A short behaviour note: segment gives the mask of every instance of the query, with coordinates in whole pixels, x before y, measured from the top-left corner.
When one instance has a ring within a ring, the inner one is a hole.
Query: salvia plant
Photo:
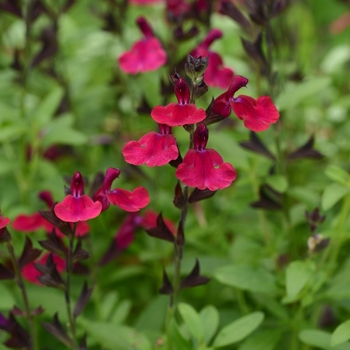
[[[55,349],[168,350],[212,350],[216,349],[263,350],[350,349],[349,214],[350,210],[349,137],[349,50],[350,4],[347,0],[254,0],[0,0],[0,205],[0,350],[9,348],[33,350]]]

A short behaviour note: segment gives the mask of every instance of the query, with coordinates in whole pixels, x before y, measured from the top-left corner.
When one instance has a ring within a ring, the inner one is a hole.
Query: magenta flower
[[[129,213],[128,215],[121,225],[115,237],[115,242],[118,250],[122,250],[127,248],[134,240],[134,234],[136,230],[139,226],[142,219],[137,213],[133,212],[134,213]]]
[[[236,172],[231,164],[223,162],[223,160],[219,153],[212,149],[205,149],[208,139],[208,128],[203,124],[198,124],[197,128],[194,134],[194,148],[191,148],[186,154],[182,162],[178,167],[175,174],[178,179],[182,181],[186,185],[192,187],[196,187],[201,190],[208,188],[209,190],[214,191],[228,187],[236,178]]]
[[[194,124],[199,122],[205,119],[206,115],[205,111],[201,108],[197,109],[197,108],[194,104],[190,103],[190,91],[188,86],[186,82],[183,78],[179,78],[176,83],[174,89],[176,97],[177,97],[178,103],[173,102],[164,107],[162,106],[156,106],[151,112],[152,117],[156,122],[160,124],[164,124],[168,125],[172,127],[177,126],[182,126],[188,124]]]
[[[12,226],[15,230],[25,232],[32,232],[42,228],[48,233],[51,233],[54,228],[57,237],[65,237],[65,235],[52,224],[48,221],[38,212],[35,213],[29,215],[25,214],[21,214],[16,217],[13,222]],[[76,227],[75,232],[75,236],[84,236],[90,231],[90,227],[87,223],[83,221],[79,221]],[[54,202],[50,191],[43,191],[39,193],[39,198],[44,201],[49,209],[53,208]]]
[[[175,138],[171,132],[171,127],[164,124],[158,124],[159,126],[160,133],[155,132],[151,132],[145,135],[138,141],[130,141],[124,146],[122,152],[126,162],[130,164],[137,165],[145,164],[150,167],[166,165],[172,160],[177,159],[179,153]]]
[[[97,217],[101,212],[102,208],[102,204],[98,201],[94,201],[88,196],[84,194],[84,182],[80,172],[76,172],[73,176],[71,182],[71,193],[66,196],[63,201],[56,204],[54,208],[54,211],[57,217],[62,220],[68,222],[72,222],[85,221]]]
[[[166,53],[163,49],[159,40],[155,37],[151,28],[145,18],[139,17],[137,20],[137,24],[144,35],[145,38],[137,42],[132,46],[131,50],[124,53],[119,57],[118,61],[121,68],[125,73],[134,74],[141,72],[153,71],[159,68],[165,64],[167,58]]]
[[[232,109],[238,118],[244,121],[244,126],[249,129],[255,132],[260,132],[269,128],[270,124],[276,123],[279,118],[279,113],[269,96],[264,96],[260,97],[256,100],[250,96],[240,95],[234,98],[234,94],[241,88],[246,86],[248,82],[248,78],[236,75],[234,78],[228,90],[214,100],[213,109],[213,113],[227,118],[231,113]]]
[[[1,214],[0,216],[0,229],[3,229],[4,228],[9,224],[10,220],[9,218],[5,217],[4,218]]]
[[[234,73],[230,68],[224,67],[222,57],[217,53],[209,50],[210,45],[216,40],[222,37],[222,32],[217,29],[212,29],[202,43],[199,44],[196,49],[191,52],[191,55],[195,57],[205,57],[209,56],[209,64],[204,74],[204,79],[207,85],[224,89],[228,88],[232,80]]]
[[[94,200],[100,202],[102,206],[103,211],[107,209],[110,204],[117,206],[123,210],[130,212],[136,212],[145,207],[149,204],[150,200],[147,190],[143,187],[138,187],[131,191],[125,190],[120,188],[116,188],[112,191],[111,188],[113,181],[118,177],[120,173],[119,169],[113,168],[108,168],[106,172],[105,178],[103,184],[94,196]]]

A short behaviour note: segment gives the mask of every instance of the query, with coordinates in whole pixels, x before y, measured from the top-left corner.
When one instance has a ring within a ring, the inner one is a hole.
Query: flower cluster
[[[239,119],[244,120],[244,126],[253,131],[262,131],[267,129],[271,123],[276,123],[279,117],[279,113],[269,96],[262,96],[256,100],[249,96],[242,95],[234,96],[239,89],[246,86],[248,82],[247,78],[237,75],[232,78],[234,72],[221,69],[214,74],[224,86],[225,77],[231,80],[227,91],[216,98],[206,111],[195,106],[194,101],[207,91],[206,80],[206,73],[218,68],[210,68],[212,56],[208,50],[210,44],[222,35],[220,31],[213,29],[195,51],[199,57],[188,56],[185,71],[192,81],[191,89],[186,80],[176,73],[170,77],[174,85],[174,92],[178,103],[172,102],[164,106],[157,106],[152,109],[151,114],[152,119],[158,124],[159,132],[151,131],[136,141],[129,141],[122,150],[126,162],[135,165],[146,165],[150,167],[159,166],[175,161],[177,169],[174,175],[187,186],[214,191],[228,187],[236,179],[236,173],[231,164],[225,163],[219,153],[212,149],[206,149],[209,135],[208,125],[219,121],[230,116],[232,109]],[[181,126],[190,133],[191,146],[182,161],[176,140],[172,132],[172,128]],[[210,57],[202,58],[201,54],[206,54]]]

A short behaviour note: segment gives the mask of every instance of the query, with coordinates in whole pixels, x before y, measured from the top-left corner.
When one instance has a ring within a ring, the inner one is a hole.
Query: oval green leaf
[[[189,305],[184,303],[180,303],[178,306],[178,309],[183,319],[185,324],[187,327],[189,332],[195,339],[199,340],[199,341],[203,339],[203,335],[204,335],[202,319],[193,307]]]
[[[213,345],[215,348],[229,345],[240,341],[247,337],[251,333],[263,322],[264,316],[263,312],[255,312],[243,317],[242,317],[235,321],[231,323],[219,331],[219,332],[214,341]]]
[[[333,347],[339,344],[341,344],[349,340],[350,338],[350,320],[349,320],[342,323],[336,328],[331,337],[331,344]]]

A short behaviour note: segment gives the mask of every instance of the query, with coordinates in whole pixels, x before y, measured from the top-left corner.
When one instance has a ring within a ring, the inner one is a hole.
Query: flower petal
[[[148,39],[144,39],[137,42],[132,46],[131,50],[126,52],[119,57],[118,61],[121,69],[126,73],[132,74],[136,74],[140,72],[144,72],[156,70],[165,64],[167,59],[166,54],[157,38],[152,37]]]
[[[269,96],[264,96],[260,97],[256,100],[249,96],[240,95],[231,102],[231,106],[234,112],[239,119],[244,120],[244,126],[249,129],[255,132],[260,132],[265,130],[269,128],[270,124],[276,123],[279,118],[279,113]]]
[[[178,149],[176,143],[175,137],[171,134],[162,135],[156,132],[152,132],[145,135],[138,141],[132,141],[127,143],[123,148],[122,152],[126,162],[130,164],[137,165],[145,164],[150,167],[166,165],[172,160],[178,159]]]
[[[171,103],[164,107],[162,106],[156,106],[151,112],[152,117],[157,123],[164,124],[171,126],[182,126],[188,124],[194,124],[205,120],[206,114],[204,110],[200,108],[198,109],[194,104],[190,104],[180,105],[176,103]]]
[[[107,193],[106,195],[110,203],[117,206],[123,210],[130,212],[134,212],[138,211],[142,208],[146,207],[149,204],[150,200],[147,190],[143,187],[136,187],[132,192],[123,189],[117,188],[112,191]]]
[[[224,89],[228,88],[233,78],[234,72],[229,68],[223,66],[223,61],[219,54],[215,52],[209,52],[209,64],[204,74],[204,79],[208,86],[216,87]]]
[[[223,162],[223,160],[219,153],[212,149],[200,150],[190,149],[186,154],[182,162],[176,170],[176,177],[182,181],[186,186],[196,187],[201,190],[208,188],[209,190],[214,191],[228,187],[236,179],[236,172],[231,164]]]
[[[75,197],[71,195],[67,195],[63,201],[55,205],[54,210],[55,213],[58,218],[64,221],[69,222],[87,221],[88,220],[97,217],[100,213],[102,209],[102,204],[98,201],[94,202],[91,198],[85,195],[79,197]]]

